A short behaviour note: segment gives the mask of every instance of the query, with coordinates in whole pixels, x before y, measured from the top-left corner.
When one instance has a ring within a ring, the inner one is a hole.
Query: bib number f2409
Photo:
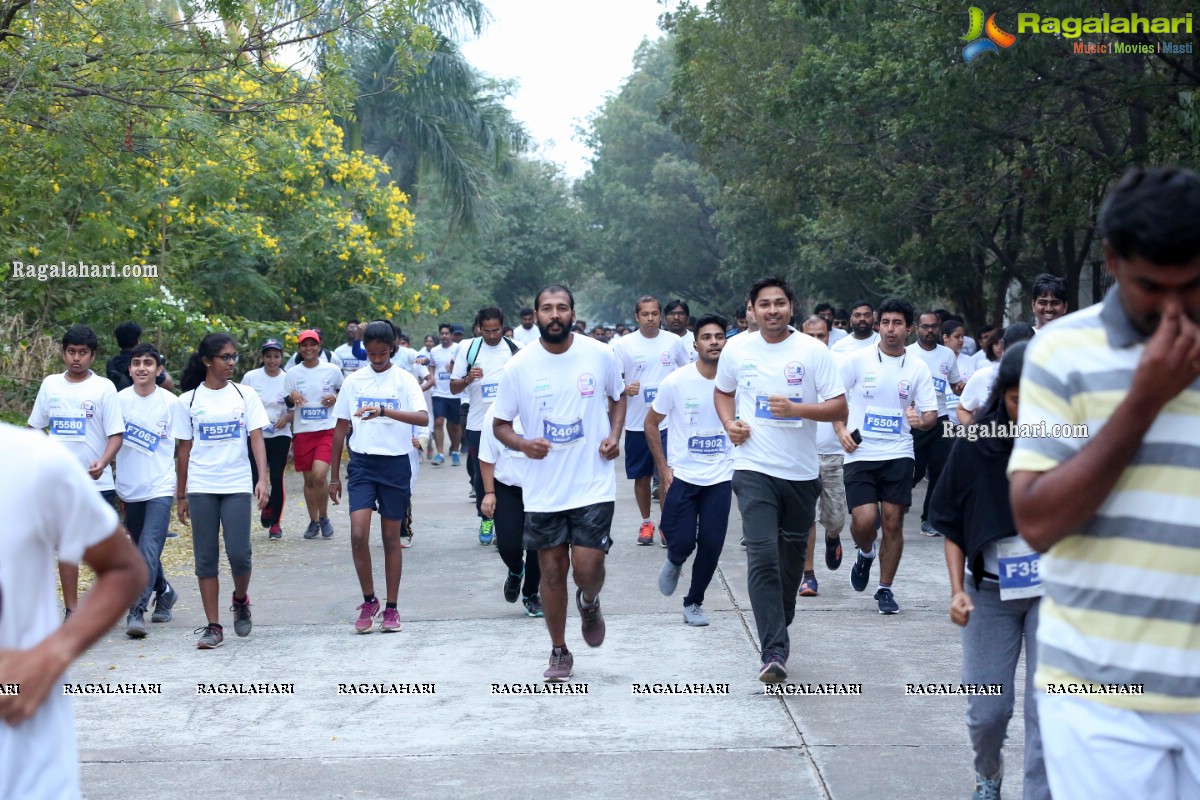
[[[574,445],[583,439],[583,424],[582,419],[566,422],[543,419],[543,435],[553,446],[562,447]]]

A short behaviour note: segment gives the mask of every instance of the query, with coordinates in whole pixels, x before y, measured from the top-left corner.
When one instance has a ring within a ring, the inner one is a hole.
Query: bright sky
[[[665,5],[653,0],[485,0],[494,19],[479,39],[461,45],[468,60],[478,69],[497,78],[516,79],[519,85],[506,104],[534,139],[536,156],[562,164],[569,177],[578,178],[590,167],[591,151],[578,141],[575,132],[632,71],[633,54],[642,39],[662,36],[656,25],[658,16],[675,4],[670,0]]]

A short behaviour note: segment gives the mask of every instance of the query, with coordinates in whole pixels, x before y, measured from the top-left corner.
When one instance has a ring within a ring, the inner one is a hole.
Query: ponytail
[[[196,351],[192,353],[181,374],[180,385],[182,392],[194,391],[205,379],[207,374],[207,368],[203,362],[203,358],[214,359],[223,347],[231,343],[236,346],[236,342],[230,334],[222,332],[214,332],[205,336]]]

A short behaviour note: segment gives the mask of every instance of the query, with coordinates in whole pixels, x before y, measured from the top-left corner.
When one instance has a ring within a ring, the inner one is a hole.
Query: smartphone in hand
[[[853,442],[857,445],[861,444],[862,440],[862,436],[859,430],[855,429],[851,434],[851,438]]]

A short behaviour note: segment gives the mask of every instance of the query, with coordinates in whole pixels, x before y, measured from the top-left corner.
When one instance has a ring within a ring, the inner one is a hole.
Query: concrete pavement
[[[621,478],[603,605],[608,628],[605,645],[593,651],[582,642],[572,607],[567,642],[576,656],[574,686],[587,685],[587,695],[494,694],[492,684],[540,687],[550,647],[543,623],[502,600],[503,564],[493,548],[480,547],[463,468],[423,466],[417,487],[415,547],[406,551],[400,602],[403,632],[358,636],[351,629],[361,597],[350,558],[345,502],[330,511],[337,533],[331,541],[305,541],[300,536],[306,521],[299,478],[289,472],[283,541],[271,542],[254,526],[253,635],[238,640],[227,611],[225,647],[198,652],[192,630],[204,622],[191,573],[169,576],[181,595],[172,623],[152,626],[148,639],[132,642],[117,628],[74,666],[69,679],[77,683],[159,683],[161,695],[87,695],[74,698],[84,791],[88,799],[165,796],[277,798],[504,798],[517,796],[702,798],[787,797],[801,798],[970,797],[973,775],[962,697],[905,696],[906,683],[960,683],[959,633],[946,616],[948,595],[941,541],[916,534],[918,514],[906,517],[906,549],[895,589],[902,614],[883,618],[871,598],[875,581],[861,596],[848,585],[854,550],[845,531],[843,566],[830,574],[817,547],[820,597],[801,599],[792,634],[791,682],[862,684],[861,696],[767,697],[756,677],[758,658],[736,504],[720,569],[705,601],[713,625],[695,630],[682,624],[681,602],[691,570],[686,567],[677,596],[664,599],[655,586],[665,550],[634,545],[638,520],[630,483]],[[1010,729],[1005,797],[1020,797],[1022,667],[1018,670],[1017,707]],[[728,685],[728,695],[634,695],[633,683]],[[197,684],[290,684],[294,694],[200,695]],[[406,693],[344,694],[351,684],[376,684]],[[382,595],[382,554],[376,533],[373,551],[378,592]],[[222,593],[232,589],[223,572]]]

